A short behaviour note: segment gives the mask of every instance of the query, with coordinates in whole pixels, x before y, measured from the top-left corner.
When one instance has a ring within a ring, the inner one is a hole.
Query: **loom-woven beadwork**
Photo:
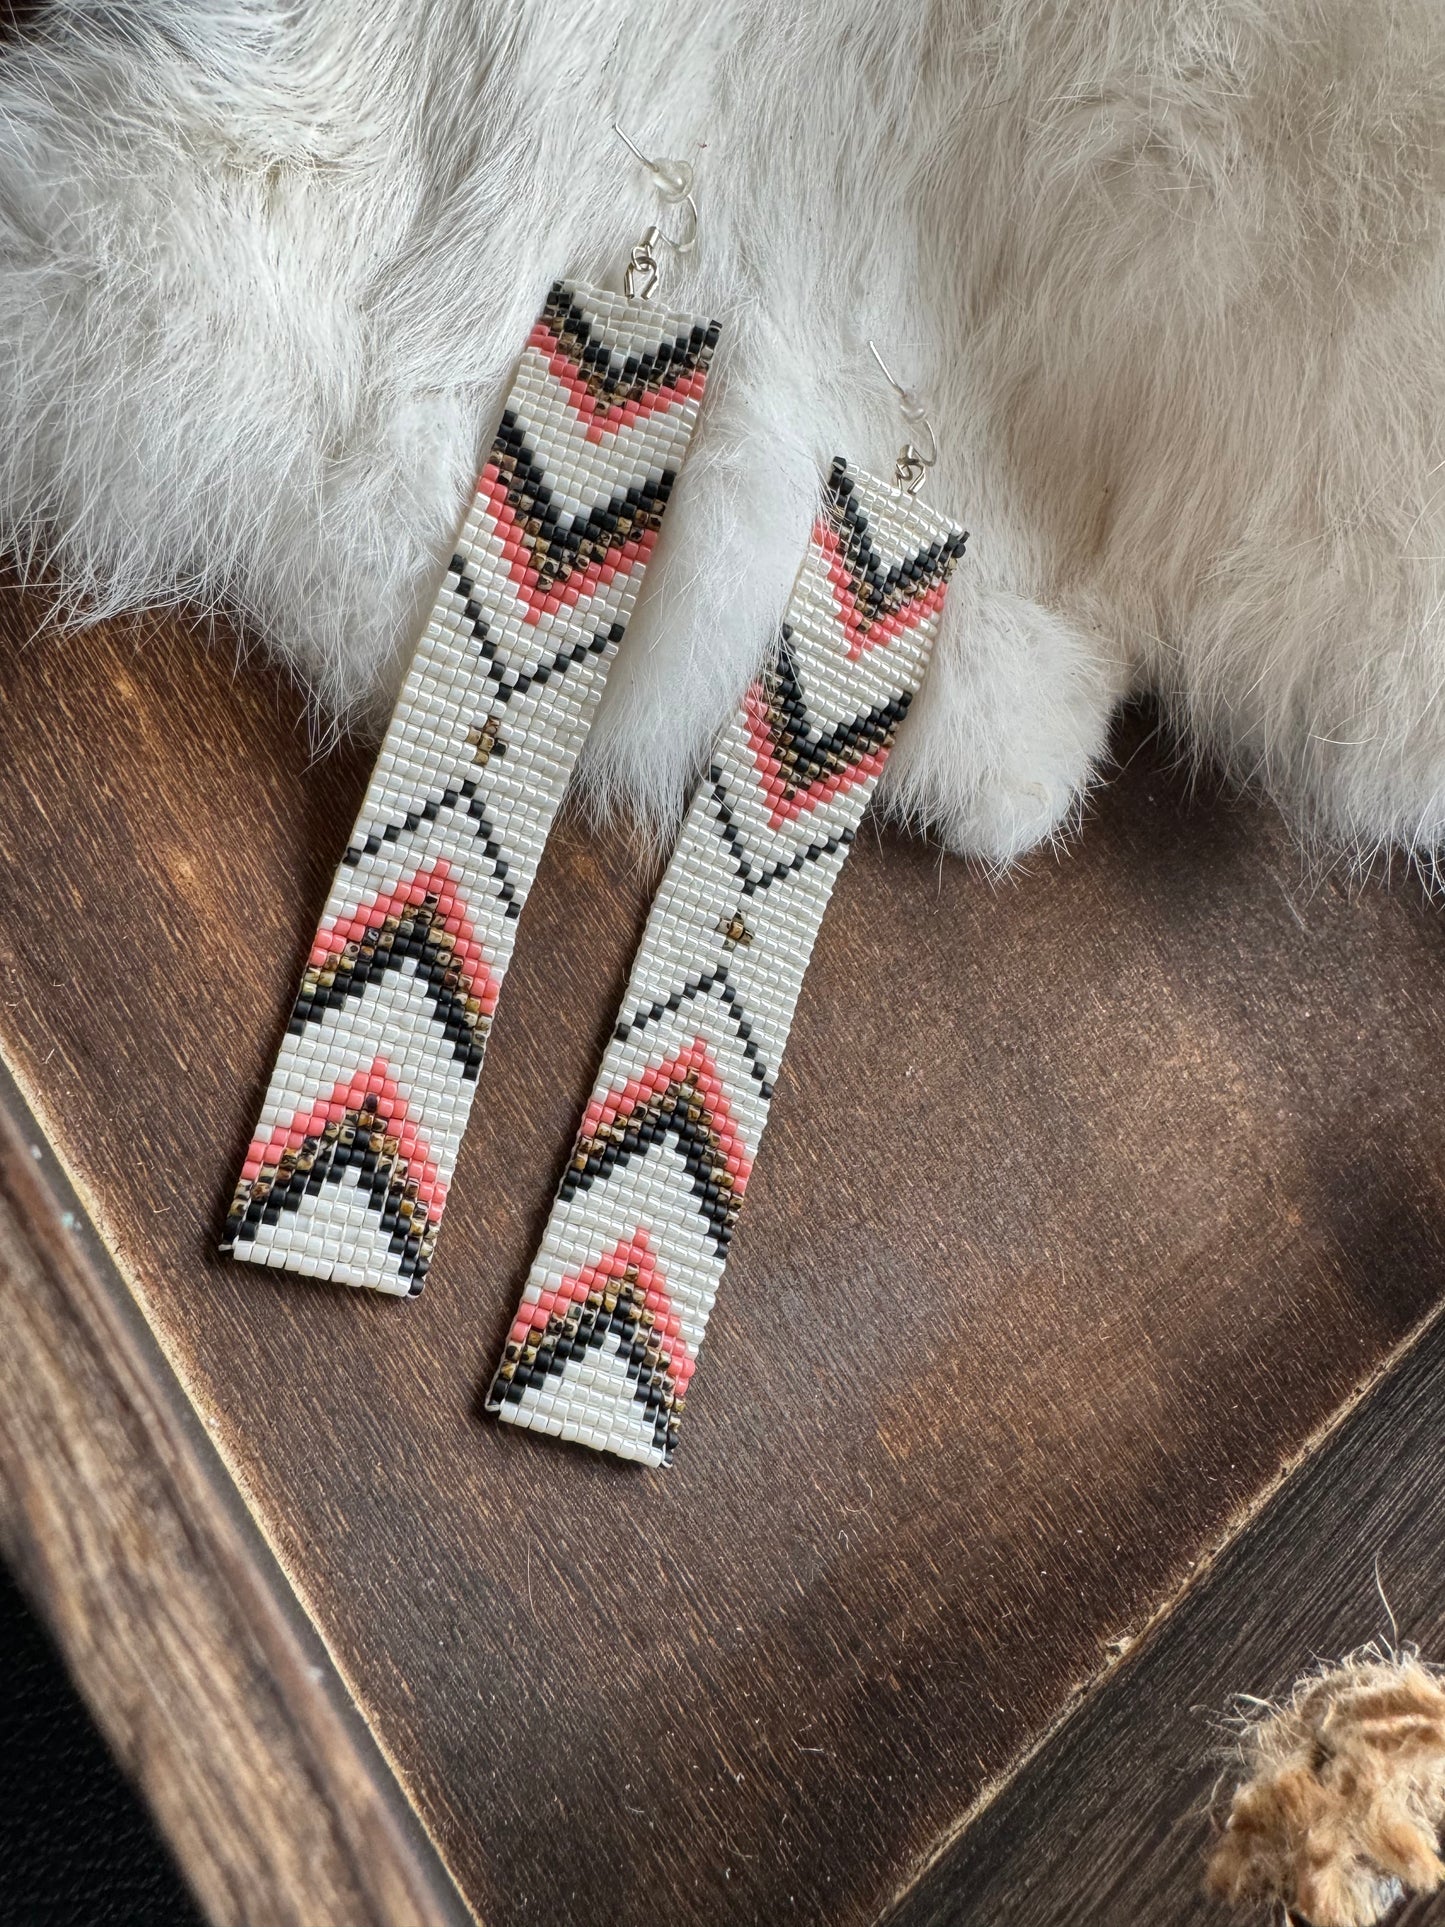
[[[760,1140],[801,982],[827,901],[867,801],[926,665],[948,579],[965,544],[962,531],[897,489],[835,463],[769,674],[749,689],[692,804],[648,923],[623,1007],[489,1395],[488,1408],[503,1420],[653,1465],[671,1460],[688,1387]]]
[[[607,292],[557,283],[533,330],[447,573],[429,618],[323,915],[228,1219],[221,1248],[240,1259],[399,1294],[417,1293],[426,1275],[521,907],[629,614],[697,417],[717,324],[657,311]]]

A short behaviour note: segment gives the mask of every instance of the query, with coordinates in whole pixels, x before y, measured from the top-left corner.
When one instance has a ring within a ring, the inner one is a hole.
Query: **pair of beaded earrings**
[[[697,229],[690,170],[634,151],[664,198],[688,211],[680,237],[650,226],[631,255],[623,294],[558,282],[531,332],[445,578],[419,644],[315,938],[221,1246],[237,1259],[410,1297],[423,1287],[521,911],[631,609],[699,414],[719,324],[652,308],[662,245],[690,249]],[[499,1419],[652,1465],[670,1462],[695,1362],[753,1166],[804,972],[830,892],[926,664],[964,532],[914,499],[933,455],[903,448],[891,484],[835,461],[768,670],[748,688],[694,797],[648,922],[621,1011],[487,1400]]]

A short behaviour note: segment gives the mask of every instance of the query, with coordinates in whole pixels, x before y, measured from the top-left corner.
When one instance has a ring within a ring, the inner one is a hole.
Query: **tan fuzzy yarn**
[[[1374,1927],[1402,1892],[1433,1893],[1445,1880],[1438,1844],[1445,1817],[1445,1687],[1440,1670],[1423,1665],[1411,1650],[1386,1654],[1371,1646],[1299,1681],[1286,1705],[1267,1707],[1245,1725],[1238,1750],[1245,1776],[1232,1795],[1227,1819],[1207,1869],[1209,1892],[1226,1901],[1263,1903],[1304,1927]]]

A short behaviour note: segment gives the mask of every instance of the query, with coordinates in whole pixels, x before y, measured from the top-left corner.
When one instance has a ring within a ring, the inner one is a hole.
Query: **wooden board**
[[[467,1899],[488,1922],[870,1922],[905,1889],[985,1788],[1151,1615],[1340,1402],[1438,1298],[1445,1249],[1440,920],[1411,890],[1308,882],[1282,828],[1260,808],[1186,785],[1136,719],[1077,851],[994,886],[921,844],[866,834],[843,877],[810,980],[674,1468],[653,1475],[499,1431],[477,1410],[625,976],[650,886],[621,836],[564,826],[526,914],[431,1282],[407,1305],[225,1266],[213,1245],[314,919],[367,771],[363,747],[314,758],[294,698],[259,668],[240,673],[167,623],[48,637],[12,596],[0,645],[0,1045],[334,1661]]]
[[[1439,1446],[1445,1431],[1445,1318],[1437,1317],[1422,1338],[1134,1653],[890,1913],[887,1927],[1075,1927],[1166,1921],[1173,1927],[1225,1927],[1229,1913],[1203,1895],[1200,1876],[1209,1842],[1211,1794],[1229,1744],[1224,1715],[1237,1693],[1277,1699],[1315,1658],[1333,1658],[1368,1642],[1414,1641],[1426,1656],[1445,1657],[1445,1495]],[[1442,1927],[1445,1895],[1417,1900],[1391,1914],[1392,1927]]]
[[[233,1493],[113,1270],[81,1222],[63,1177],[6,1077],[0,1082],[0,1542],[57,1637],[115,1754],[144,1794],[214,1923],[375,1923],[375,1927],[441,1927],[466,1916],[363,1727],[342,1701],[313,1631],[296,1625],[282,1581],[233,1502]],[[108,1846],[103,1827],[85,1846],[98,1859]],[[93,1830],[95,1815],[70,1816]]]

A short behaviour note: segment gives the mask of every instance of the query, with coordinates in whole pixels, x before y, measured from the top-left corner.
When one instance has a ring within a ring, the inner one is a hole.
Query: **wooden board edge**
[[[453,1927],[472,1918],[238,1495],[99,1237],[89,1225],[12,1078],[0,1069],[0,1547],[53,1634],[99,1727],[146,1800],[203,1910],[217,1925],[375,1923],[380,1927]]]

